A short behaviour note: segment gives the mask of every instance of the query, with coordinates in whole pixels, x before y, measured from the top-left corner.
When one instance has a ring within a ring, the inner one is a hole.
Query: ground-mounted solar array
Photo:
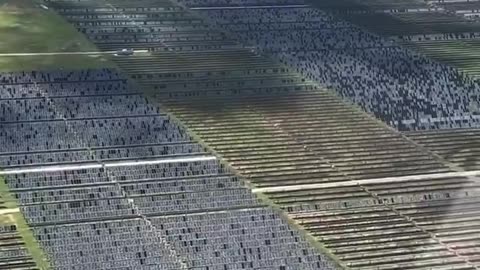
[[[27,222],[53,269],[318,269],[332,269],[333,265],[328,258],[320,253],[278,213],[263,203],[243,184],[243,180],[222,164],[160,108],[147,99],[117,71],[108,68],[78,71],[5,73],[0,76],[2,92],[0,99],[2,144],[0,154],[5,184],[14,195]]]
[[[472,158],[463,163],[463,153],[451,155],[444,154],[457,146],[435,143],[449,140],[437,134],[455,132],[472,136],[464,145],[475,145],[476,133],[466,127],[478,125],[473,102],[478,101],[478,83],[452,67],[434,62],[387,39],[350,24],[333,1],[321,10],[310,7],[299,1],[217,1],[183,1],[176,3],[165,1],[53,1],[49,4],[103,50],[127,48],[148,49],[133,55],[112,57],[114,62],[170,113],[192,131],[192,135],[229,164],[264,202],[275,205],[319,243],[318,250],[340,262],[339,267],[349,269],[473,269],[480,267],[478,205],[478,173]],[[180,217],[162,217],[162,202],[152,205],[147,198],[153,186],[137,187],[138,175],[153,173],[141,165],[139,171],[131,172],[115,167],[102,171],[75,172],[83,179],[92,174],[115,179],[127,199],[132,198],[142,214],[154,226],[164,226],[165,234],[184,229],[180,224],[190,222]],[[425,4],[412,1],[397,2],[394,6],[369,0],[368,7],[386,11],[408,5],[422,10]],[[50,222],[70,222],[66,210],[31,206],[32,211],[58,211],[53,220],[37,219],[47,227]],[[210,198],[228,198],[229,212],[250,200],[225,193],[212,193]],[[323,77],[317,77],[311,59],[312,55],[325,61],[323,65],[330,68]],[[179,257],[186,254],[182,236],[169,238]],[[192,266],[206,258],[215,258],[217,253],[201,253],[200,258],[192,255],[198,250],[188,248]],[[372,61],[375,52],[391,53],[400,59],[398,66],[389,64],[389,58],[381,53]],[[202,218],[195,218],[197,226],[219,228]],[[285,264],[291,269],[307,269],[294,263],[296,255]],[[429,129],[421,132],[401,133],[386,124],[404,130]],[[54,186],[59,177],[54,174],[45,181]],[[327,36],[326,42],[318,43],[306,34],[317,38]],[[358,71],[375,70],[367,76],[348,67],[353,65]],[[207,202],[195,201],[201,209],[210,207]],[[89,220],[95,211],[79,215]],[[263,214],[253,211],[250,216],[252,220]],[[359,75],[353,83],[344,78]],[[29,183],[34,186],[38,181],[36,175]],[[227,253],[235,262],[238,258],[234,253]],[[210,233],[204,239],[214,238],[216,233]],[[53,241],[49,249],[58,252]],[[184,4],[193,7],[193,11],[186,10]],[[91,180],[96,184],[110,180]],[[241,263],[231,269],[243,269]],[[165,187],[158,187],[159,197]],[[96,140],[90,151],[99,146]],[[34,202],[27,194],[26,202]],[[397,77],[408,70],[406,77]],[[354,66],[355,60],[363,67]],[[12,180],[11,184],[25,181]],[[353,101],[358,107],[344,100]]]
[[[48,268],[48,263],[45,259],[43,251],[39,247],[17,206],[5,186],[1,183],[0,198],[1,198],[0,205],[0,269],[11,270],[35,270]]]
[[[478,18],[479,1],[429,1],[425,3],[418,1],[382,1],[381,6],[364,1],[359,5],[346,4],[354,1],[309,1],[313,5],[326,8],[339,14],[346,20],[375,33],[392,38],[404,47],[419,52],[432,59],[459,69],[475,79],[479,76],[478,60],[480,29]],[[480,142],[477,129],[462,128],[453,130],[410,132],[406,133],[414,140],[457,168],[467,170],[476,170],[479,166],[477,149]],[[470,105],[466,105],[474,116],[480,113],[478,105],[479,96],[475,94],[468,99]],[[456,96],[458,89],[450,86],[448,90]]]
[[[16,225],[12,224],[13,225],[3,225],[0,230],[0,245],[2,248],[0,252],[1,256],[0,261],[0,269],[7,269],[11,270],[22,269],[39,269],[25,245],[25,243],[19,233]]]
[[[478,205],[478,82],[453,67],[475,75],[474,53],[477,23],[472,16],[461,16],[463,10],[476,4],[428,3],[421,1],[357,1],[241,0],[179,1],[149,0],[139,1],[49,1],[44,3],[59,13],[98,46],[102,53],[73,31],[74,43],[67,46],[51,37],[48,47],[35,41],[29,50],[92,51],[91,55],[48,54],[38,67],[71,66],[80,58],[78,68],[118,65],[122,70],[101,68],[72,71],[31,71],[0,74],[0,165],[2,172],[0,226],[0,269],[210,269],[476,269],[480,267]],[[39,56],[33,53],[3,66],[17,70]],[[38,26],[59,25],[57,36],[70,37],[59,16]],[[135,48],[135,54],[112,56],[116,49]],[[22,26],[36,41],[43,31]],[[10,49],[21,46],[4,43],[4,47]],[[112,55],[109,63],[104,61],[106,55]]]
[[[478,60],[478,41],[480,26],[478,16],[479,1],[420,1],[416,0],[408,1],[359,1],[351,0],[329,1],[323,1],[310,0],[309,3],[320,8],[334,12],[343,18],[370,31],[398,40],[404,46],[422,53],[435,60],[457,67],[471,75],[478,77],[480,73],[476,64]]]

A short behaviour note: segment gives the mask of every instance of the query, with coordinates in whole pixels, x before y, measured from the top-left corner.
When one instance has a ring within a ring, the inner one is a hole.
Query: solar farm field
[[[480,86],[472,75],[478,75],[476,34],[456,35],[474,31],[480,25],[424,1],[256,0],[56,0],[44,1],[0,1],[0,62],[0,98],[0,247],[0,269],[36,270],[41,269],[229,270],[250,269],[281,270],[474,270],[480,268],[480,182],[478,93]],[[111,53],[127,48],[129,53]]]
[[[133,79],[172,115],[182,123],[215,154],[232,166],[235,172],[243,177],[255,194],[284,212],[287,217],[318,243],[317,248],[345,269],[470,269],[476,268],[478,254],[470,248],[475,236],[461,237],[469,228],[454,225],[456,216],[465,221],[465,226],[477,226],[473,208],[478,204],[476,197],[477,183],[441,158],[410,138],[386,125],[289,66],[281,63],[275,57],[260,54],[232,39],[237,33],[222,32],[208,24],[212,20],[201,16],[202,12],[189,12],[171,2],[166,1],[154,6],[148,1],[134,3],[123,1],[108,3],[85,1],[79,6],[70,1],[56,1],[55,9],[105,51],[123,46],[151,49],[149,53],[113,59],[119,67]],[[122,35],[115,32],[115,22],[132,19],[138,23],[123,27]],[[274,27],[302,27],[307,27],[298,19]],[[248,29],[248,23],[225,23],[233,28]],[[277,12],[276,8],[265,7],[262,12]],[[141,25],[155,26],[136,33],[138,28],[144,29]],[[288,7],[278,7],[283,12],[289,12]],[[90,24],[84,24],[84,18],[89,18]],[[88,11],[80,8],[90,7]]]

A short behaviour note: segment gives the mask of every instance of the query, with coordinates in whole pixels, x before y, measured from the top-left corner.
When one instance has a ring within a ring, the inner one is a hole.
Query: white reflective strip
[[[254,6],[222,6],[202,7],[192,7],[188,9],[195,10],[215,10],[234,9],[255,9],[274,8],[302,8],[309,7],[309,5],[258,5]]]
[[[183,158],[171,159],[147,160],[145,161],[123,162],[119,162],[105,163],[105,167],[112,167],[131,166],[151,165],[160,164],[171,163],[190,162],[205,161],[216,160],[216,157],[212,156],[202,156],[200,157]]]
[[[252,192],[257,193],[272,192],[295,191],[313,189],[328,188],[337,187],[352,186],[370,184],[392,183],[399,182],[403,182],[424,180],[445,178],[454,177],[465,177],[480,176],[480,171],[468,171],[466,172],[455,172],[432,174],[427,174],[408,176],[396,177],[392,177],[372,179],[368,179],[351,181],[328,183],[308,184],[302,185],[284,186],[276,187],[256,188],[252,189]]]
[[[173,163],[207,161],[216,160],[216,156],[199,156],[197,157],[177,158],[146,160],[117,161],[101,163],[89,163],[74,165],[71,164],[67,165],[60,165],[46,166],[34,167],[11,169],[7,169],[0,171],[0,175],[7,175],[27,173],[46,172],[51,172],[66,171],[86,169],[91,169],[107,167],[137,166]]]

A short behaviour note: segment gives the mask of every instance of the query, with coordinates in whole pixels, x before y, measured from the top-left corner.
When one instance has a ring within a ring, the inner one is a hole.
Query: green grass
[[[6,72],[38,70],[50,70],[63,69],[70,70],[79,69],[108,67],[113,68],[116,66],[101,56],[77,55],[56,55],[54,56],[22,56],[0,57],[0,72]]]
[[[33,234],[21,212],[16,213],[0,215],[0,224],[5,225],[16,224],[18,231],[22,237],[29,252],[33,259],[36,263],[38,268],[44,270],[52,269],[51,268],[50,264],[46,258],[47,258]],[[6,208],[10,209],[14,209],[18,208],[18,204],[16,199],[11,194],[7,185],[2,177],[0,177],[0,197],[4,201]]]
[[[60,16],[51,10],[45,10],[38,7],[34,0],[0,0],[0,54],[11,53],[36,53],[98,51],[95,45],[90,42],[84,35],[80,33]],[[76,69],[102,67],[112,67],[115,65],[101,56],[94,57],[87,55],[55,55],[51,56],[0,56],[0,71],[44,70],[61,68],[68,69]]]
[[[96,47],[89,42],[84,36],[76,32],[74,28],[63,20],[60,16],[49,10],[43,10],[35,7],[29,8],[5,8],[0,9],[0,53],[30,52],[91,51],[96,51]]]

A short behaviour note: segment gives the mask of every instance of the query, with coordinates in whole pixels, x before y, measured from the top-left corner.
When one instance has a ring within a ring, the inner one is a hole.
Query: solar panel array
[[[103,49],[122,48],[147,48],[152,52],[112,58],[115,62],[145,88],[154,93],[163,104],[254,185],[254,192],[262,194],[278,205],[302,226],[347,267],[357,269],[477,269],[479,264],[478,239],[478,178],[474,172],[464,173],[451,166],[447,166],[441,157],[347,103],[323,88],[306,72],[309,66],[299,70],[260,53],[262,49],[231,41],[256,28],[262,34],[252,37],[253,46],[273,30],[282,33],[280,40],[290,32],[314,33],[318,26],[332,26],[336,31],[327,30],[330,39],[337,40],[347,48],[374,43],[382,51],[389,51],[389,42],[339,19],[337,15],[302,6],[258,7],[238,9],[239,3],[256,4],[248,1],[203,1],[201,5],[229,5],[218,11],[200,11],[230,14],[256,14],[249,18],[256,23],[244,23],[246,16],[232,16],[232,22],[224,26],[232,31],[221,32],[209,16],[202,18],[170,2],[88,1],[73,2],[55,1],[56,9]],[[431,61],[392,44],[393,52],[404,53],[406,63],[414,58],[429,66]],[[461,123],[444,119],[446,123],[424,124],[430,128],[450,128]],[[355,88],[359,100],[364,99],[367,107],[381,106],[372,102],[371,96],[363,95]],[[406,102],[402,101],[406,111],[401,111],[399,122],[411,110],[423,110],[424,106],[410,108]],[[357,33],[358,45],[341,28],[346,27]],[[333,55],[338,53],[330,42],[320,49]],[[300,34],[292,44],[310,40]],[[371,64],[387,64],[388,56]],[[282,53],[296,55],[294,46]],[[458,71],[441,65],[440,70]],[[265,43],[266,48],[276,47],[272,42]],[[108,40],[119,33],[118,40]],[[406,121],[413,129],[417,124]],[[368,62],[369,53],[361,59]],[[272,5],[268,0],[259,4]],[[388,5],[376,4],[388,10]],[[278,18],[289,19],[279,23]],[[332,4],[340,1],[323,1]],[[387,87],[391,79],[385,79]],[[395,104],[385,99],[386,104]]]
[[[477,105],[480,91],[480,83],[465,76],[460,72],[450,67],[430,60],[417,53],[404,49],[391,41],[364,30],[340,18],[334,13],[300,5],[296,7],[285,6],[239,9],[230,8],[197,10],[219,28],[231,33],[239,42],[255,47],[258,51],[275,57],[288,66],[310,79],[314,79],[324,86],[332,89],[342,96],[393,127],[402,130],[413,130],[479,127],[479,116],[477,111],[471,111],[471,107]],[[196,1],[180,1],[187,5],[196,6]],[[206,1],[211,6],[219,6],[222,2]]]
[[[0,147],[0,162],[5,174],[5,182],[16,197],[27,222],[47,255],[54,269],[280,269],[333,269],[332,263],[315,249],[276,212],[266,206],[253,195],[240,178],[223,165],[171,118],[143,95],[115,70],[100,69],[71,72],[27,72],[15,74],[1,74],[0,121],[0,134],[3,142]]]
[[[0,226],[0,269],[11,270],[37,270],[38,268],[30,253],[24,240],[18,230],[17,225],[5,225]]]

